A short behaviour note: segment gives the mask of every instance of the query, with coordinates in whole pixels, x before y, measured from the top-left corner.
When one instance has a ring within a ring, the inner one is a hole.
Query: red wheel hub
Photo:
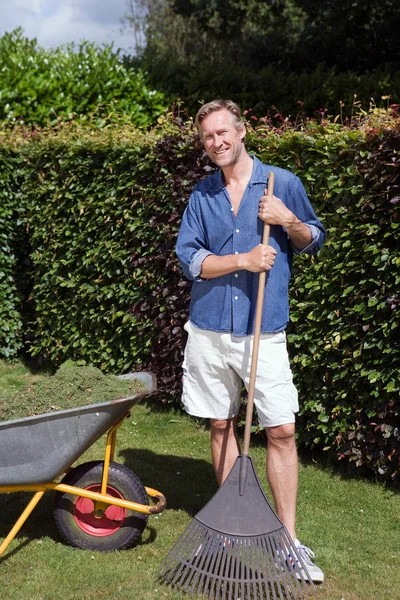
[[[90,498],[78,497],[74,504],[74,518],[77,524],[84,532],[94,536],[101,537],[111,535],[120,529],[125,518],[126,514],[126,509],[117,506],[109,505],[101,517],[97,518],[93,515],[94,509],[94,502]],[[113,488],[108,486],[106,494],[120,499],[124,499],[120,492]],[[101,484],[95,484],[84,488],[90,491],[100,493],[101,489]]]

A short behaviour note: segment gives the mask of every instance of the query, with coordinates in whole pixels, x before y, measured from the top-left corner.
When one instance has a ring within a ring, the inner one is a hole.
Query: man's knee
[[[295,423],[289,423],[273,427],[267,427],[266,430],[268,441],[268,443],[278,447],[295,445]]]
[[[234,433],[236,426],[236,417],[231,419],[224,420],[210,419],[212,435],[217,436],[224,436],[229,434]]]

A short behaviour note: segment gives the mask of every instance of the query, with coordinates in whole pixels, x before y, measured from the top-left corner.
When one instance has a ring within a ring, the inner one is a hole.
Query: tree
[[[332,0],[321,0],[317,3],[313,0],[296,0],[297,7],[306,14],[307,18],[304,22],[302,48],[298,45],[296,53],[302,56],[303,65],[314,65],[318,62],[324,62],[329,66],[334,66],[341,71],[348,69],[361,72],[378,67],[390,65],[397,70],[400,66],[400,3],[396,0]]]
[[[200,101],[217,96],[234,97],[244,108],[253,107],[263,115],[275,104],[282,111],[297,112],[298,102],[303,101],[308,111],[323,107],[338,111],[341,100],[350,108],[355,93],[368,105],[371,97],[379,99],[384,94],[400,92],[400,37],[397,33],[400,25],[400,5],[397,0],[383,0],[379,4],[371,0],[240,0],[130,0],[131,12],[124,23],[129,26],[138,26],[137,12],[140,11],[143,43],[138,54],[139,62],[148,73],[151,81],[169,94],[182,97],[193,112]]]

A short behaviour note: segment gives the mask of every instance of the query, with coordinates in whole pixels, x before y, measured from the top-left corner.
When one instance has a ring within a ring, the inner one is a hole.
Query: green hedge
[[[45,357],[55,366],[68,359],[84,360],[112,373],[147,367],[157,374],[163,402],[179,397],[184,329],[191,285],[183,278],[173,250],[182,213],[193,185],[212,169],[190,124],[169,121],[147,136],[126,126],[106,132],[67,129],[7,143],[24,157],[22,197],[28,209],[33,283],[31,298],[36,315],[31,324],[29,353]],[[294,373],[302,404],[299,420],[299,442],[303,447],[324,448],[330,455],[374,472],[396,485],[399,481],[398,418],[399,379],[399,274],[398,223],[400,126],[396,117],[377,111],[360,123],[347,128],[335,123],[305,123],[300,129],[260,126],[248,133],[248,148],[265,161],[292,169],[303,179],[317,212],[329,231],[326,243],[318,258],[297,258],[291,285],[291,324],[288,332]]]
[[[9,359],[15,357],[23,344],[23,324],[21,312],[22,285],[26,276],[20,271],[22,251],[24,244],[23,209],[18,179],[21,156],[8,148],[0,148],[0,155],[0,357]]]
[[[29,351],[34,355],[43,355],[55,366],[67,358],[87,360],[106,371],[123,372],[144,365],[157,373],[160,385],[170,399],[176,395],[179,385],[183,333],[182,324],[187,315],[189,284],[183,281],[174,252],[175,239],[181,216],[193,183],[205,174],[200,146],[188,132],[144,138],[139,132],[126,130],[119,138],[99,136],[93,141],[90,134],[83,143],[81,138],[66,141],[62,139],[40,140],[29,146],[29,184],[26,189],[26,199],[30,207],[30,219],[33,269],[35,281],[32,295],[37,317],[31,329],[35,336]]]

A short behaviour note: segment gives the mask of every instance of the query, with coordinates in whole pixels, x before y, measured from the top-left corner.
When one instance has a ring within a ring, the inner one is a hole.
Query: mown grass
[[[1,589],[2,600],[74,600],[153,599],[182,600],[188,596],[160,582],[157,574],[161,561],[195,514],[213,495],[217,489],[210,459],[208,430],[203,423],[190,418],[175,409],[161,407],[149,401],[134,407],[118,434],[116,460],[127,465],[140,477],[144,484],[162,491],[167,497],[168,507],[161,515],[150,517],[141,542],[136,548],[119,552],[101,553],[74,549],[61,542],[52,519],[52,493],[46,494],[0,561]],[[300,470],[300,484],[298,508],[298,537],[317,553],[316,563],[325,571],[326,582],[310,597],[319,600],[400,600],[398,577],[400,565],[400,498],[397,493],[372,482],[349,478],[319,464],[302,460]],[[20,364],[12,366],[0,362],[0,401],[18,403],[18,391],[31,382],[33,376]],[[29,494],[0,495],[0,539],[7,534],[27,502]],[[265,450],[257,437],[252,443],[251,453],[263,486],[267,489],[264,467]],[[103,458],[104,438],[95,443],[81,458],[79,462]],[[19,405],[16,410],[30,412],[30,407]]]

